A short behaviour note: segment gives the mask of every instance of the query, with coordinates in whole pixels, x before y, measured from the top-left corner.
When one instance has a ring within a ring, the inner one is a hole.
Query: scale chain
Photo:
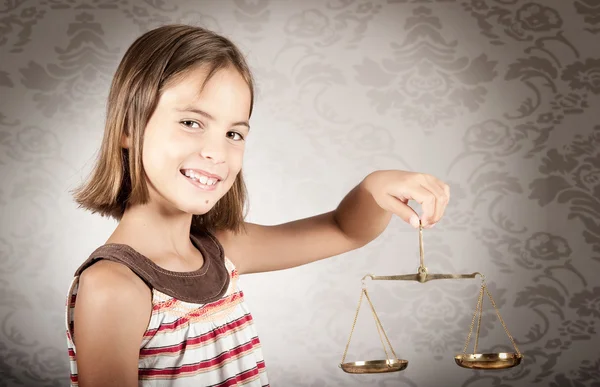
[[[383,340],[382,332],[382,328],[377,322],[377,318],[373,308],[371,304],[370,306],[371,312],[372,312],[379,338],[385,353],[386,357],[386,359],[390,359],[389,354]],[[366,290],[364,295],[367,295]],[[369,300],[368,295],[367,297],[368,302]]]
[[[478,296],[477,306],[476,304],[476,306],[470,326],[469,332],[463,350],[463,356],[466,356],[466,352],[471,338],[476,317],[483,300],[484,285],[483,283]]]
[[[510,334],[506,325],[500,314],[495,302],[492,297],[489,291],[486,286],[485,290],[495,310],[496,314],[504,329],[516,352],[518,356],[521,356],[521,354],[511,334]]]
[[[477,326],[477,330],[475,339],[474,348],[474,353],[477,353],[477,349],[480,335],[480,330],[483,311],[483,294],[481,294],[481,300],[479,304],[479,314]],[[482,285],[482,288],[480,292],[481,293],[485,287],[487,289],[485,285]]]
[[[383,340],[384,337],[395,359],[397,359],[397,356],[391,344],[389,339],[386,334],[380,321],[373,305],[371,301],[366,288],[363,288],[360,296],[359,301],[353,322],[350,334],[342,359],[341,363],[342,365],[345,361],[351,340],[355,328],[359,313],[362,300],[364,294],[368,302],[375,321],[379,337],[386,355],[386,359],[389,360],[390,356],[387,350],[387,348]]]
[[[361,290],[361,292],[357,308],[353,322],[349,338],[346,346],[344,352],[341,363],[342,365],[345,361],[345,357],[346,359],[348,349],[350,344],[352,335],[356,324],[362,301],[364,290]]]
[[[387,335],[384,330],[380,320],[371,301],[366,289],[364,289],[364,293],[369,303],[373,313],[376,323],[378,330],[381,330],[381,332],[385,338],[388,345],[391,351],[394,356],[394,359],[398,359],[398,358],[393,348]],[[382,339],[382,344],[388,360],[390,359],[389,355],[386,349],[385,345]],[[381,338],[381,333],[380,335],[380,340]]]
[[[483,310],[483,299],[484,291],[488,297],[503,328],[515,350],[518,356],[522,356],[517,346],[505,323],[500,314],[496,304],[491,295],[484,281],[480,289],[480,290],[476,307],[470,326],[468,335],[463,350],[463,356],[466,356],[466,352],[472,335],[476,316],[479,315],[476,334],[473,352],[475,354],[477,351],[478,342],[480,331],[481,322]]]

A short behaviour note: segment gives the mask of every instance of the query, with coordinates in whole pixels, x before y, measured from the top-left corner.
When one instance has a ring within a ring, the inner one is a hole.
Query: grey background
[[[116,223],[77,209],[68,193],[89,173],[102,137],[105,105],[110,79],[124,51],[142,32],[165,23],[180,22],[205,26],[232,38],[246,54],[257,80],[258,94],[244,166],[250,193],[249,221],[274,224],[330,210],[368,173],[377,169],[407,169],[434,174],[452,185],[452,199],[443,222],[425,233],[426,264],[431,272],[484,272],[506,324],[526,356],[521,367],[489,373],[460,369],[452,358],[461,351],[476,302],[479,280],[418,283],[371,282],[368,289],[396,353],[410,362],[406,372],[384,375],[347,375],[338,368],[360,294],[360,279],[365,273],[384,274],[414,273],[418,264],[418,234],[396,217],[382,236],[360,250],[291,270],[243,277],[241,282],[256,321],[273,386],[600,386],[600,198],[600,1],[594,0],[285,1],[267,0],[198,1],[35,0],[6,0],[0,6],[0,386],[64,386],[69,383],[64,318],[67,287],[77,266],[109,236]],[[371,316],[363,306],[347,359],[351,361],[384,357]],[[486,302],[481,344],[482,350],[510,350],[510,344]]]

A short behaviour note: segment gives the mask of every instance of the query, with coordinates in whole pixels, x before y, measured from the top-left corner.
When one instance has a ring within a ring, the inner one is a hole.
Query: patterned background
[[[241,279],[262,340],[273,386],[600,386],[600,43],[600,0],[455,0],[321,1],[235,0],[226,1],[100,0],[4,0],[0,8],[0,386],[67,386],[68,368],[63,310],[67,288],[76,267],[109,236],[116,223],[77,209],[68,193],[90,172],[102,136],[105,102],[111,77],[126,47],[142,32],[165,23],[178,22],[203,25],[232,38],[246,54],[257,79],[258,95],[245,162],[245,171],[250,192],[250,221],[272,224],[331,210],[362,177],[376,169],[406,169],[432,173],[452,185],[452,199],[445,218],[435,229],[425,231],[426,262],[431,272],[484,272],[504,320],[526,357],[521,367],[488,373],[462,369],[454,365],[453,356],[461,351],[476,302],[479,281],[436,281],[427,283],[369,282],[371,297],[397,354],[410,362],[406,372],[384,375],[348,375],[338,369],[360,292],[360,279],[365,273],[386,274],[414,273],[418,264],[418,234],[396,217],[382,236],[360,250],[292,270],[247,276]],[[363,307],[347,359],[351,361],[384,357],[371,316]],[[485,308],[481,348],[490,351],[510,350],[510,344],[488,303]]]

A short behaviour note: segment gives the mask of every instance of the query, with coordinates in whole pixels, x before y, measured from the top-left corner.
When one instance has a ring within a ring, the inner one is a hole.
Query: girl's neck
[[[193,256],[199,253],[190,241],[190,231],[192,215],[181,211],[168,212],[152,204],[148,204],[131,206],[126,209],[123,216],[115,230],[106,243],[120,243],[129,245],[149,257],[165,257],[169,256],[185,258]]]

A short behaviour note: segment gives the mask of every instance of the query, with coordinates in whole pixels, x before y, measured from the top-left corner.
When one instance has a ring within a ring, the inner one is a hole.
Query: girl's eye
[[[240,133],[231,131],[226,134],[231,135],[233,135],[234,138],[232,139],[235,141],[240,141],[244,139],[244,138]],[[238,139],[235,139],[236,134],[238,137]]]
[[[201,127],[201,125],[197,122],[189,120],[186,120],[181,122],[184,126],[189,127],[195,129],[200,129]],[[195,125],[196,125],[196,127],[192,126]]]

